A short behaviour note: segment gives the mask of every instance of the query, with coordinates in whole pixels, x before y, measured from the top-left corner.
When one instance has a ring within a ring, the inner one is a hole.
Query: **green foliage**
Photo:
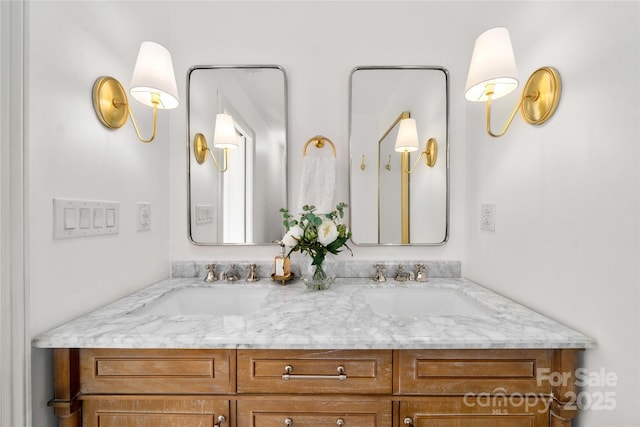
[[[315,215],[316,207],[312,205],[305,205],[302,209],[303,211],[298,221],[292,216],[286,208],[282,208],[278,211],[283,214],[283,224],[286,228],[288,234],[292,233],[294,227],[299,227],[299,236],[292,236],[296,243],[290,250],[287,255],[288,257],[293,252],[298,251],[308,253],[313,259],[312,264],[317,266],[321,265],[324,260],[327,253],[338,254],[344,246],[351,252],[351,250],[346,243],[351,238],[351,233],[346,226],[340,221],[344,216],[344,209],[349,206],[345,203],[341,202],[336,205],[336,209],[329,213],[324,215]],[[324,222],[328,220],[333,223],[337,232],[336,238],[332,241],[324,245],[320,242],[319,235]]]

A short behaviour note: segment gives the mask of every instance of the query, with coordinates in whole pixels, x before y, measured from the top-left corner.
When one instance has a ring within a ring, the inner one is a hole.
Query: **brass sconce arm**
[[[491,129],[491,102],[494,91],[494,84],[488,84],[485,91],[487,96],[486,107],[486,130],[489,135],[493,137],[500,137],[504,135],[508,129],[514,118],[517,112],[520,108],[523,102],[524,96],[521,96],[519,101],[516,106],[513,110],[508,119],[502,130],[498,133],[494,133]]]
[[[224,167],[221,168],[220,164],[211,150],[208,146],[205,136],[201,133],[197,133],[194,138],[194,155],[198,163],[202,164],[206,161],[207,153],[210,155],[218,172],[223,173],[228,170],[228,148],[224,148],[223,151],[224,155],[223,159],[223,163]]]
[[[126,107],[127,109],[138,138],[141,142],[145,143],[149,143],[153,141],[156,135],[157,123],[158,104],[160,103],[159,95],[155,93],[152,94],[153,112],[153,124],[151,137],[147,139],[143,138],[140,131],[136,121],[131,110],[127,104]]]
[[[127,115],[131,118],[134,128],[138,138],[141,142],[148,143],[153,141],[156,135],[158,106],[160,103],[160,96],[156,93],[151,94],[153,106],[153,128],[150,138],[143,138],[139,128],[131,110],[125,90],[119,81],[111,77],[105,76],[96,80],[93,89],[93,103],[96,114],[102,124],[111,129],[116,129],[121,127],[126,123]]]
[[[486,104],[486,130],[489,135],[493,137],[500,137],[505,134],[519,109],[522,117],[528,124],[541,125],[552,116],[556,109],[559,102],[561,87],[560,78],[556,70],[550,67],[542,67],[534,72],[527,81],[519,100],[503,128],[500,132],[494,133],[491,129],[491,103],[495,85],[491,83],[486,85],[485,92],[487,97]]]
[[[418,158],[411,169],[406,171],[406,173],[411,174],[415,171],[418,164],[424,156],[424,162],[426,166],[432,167],[435,165],[437,158],[437,140],[434,138],[429,138],[425,146],[425,150],[421,152],[420,156]]]

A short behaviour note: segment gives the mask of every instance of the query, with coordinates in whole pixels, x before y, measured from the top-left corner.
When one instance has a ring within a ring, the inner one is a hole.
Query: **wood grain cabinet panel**
[[[80,349],[80,374],[82,379],[81,392],[86,394],[97,393],[150,393],[154,394],[171,393],[228,393],[232,391],[232,373],[230,369],[230,350],[142,350]]]
[[[397,352],[398,366],[398,383],[397,392],[403,394],[454,394],[477,393],[528,393],[551,394],[551,388],[546,377],[552,366],[552,352],[548,350],[401,350]]]
[[[347,393],[390,394],[392,390],[392,351],[352,350],[307,351],[297,350],[237,350],[237,389],[239,393]]]
[[[371,401],[353,398],[343,399],[319,398],[311,400],[304,400],[292,398],[282,399],[256,400],[243,400],[238,402],[237,413],[237,425],[244,427],[302,427],[330,427],[334,426],[355,427],[392,427],[392,406],[391,401]]]
[[[549,398],[520,398],[506,395],[492,396],[481,395],[475,396],[470,395],[466,397],[425,397],[419,402],[400,402],[400,425],[404,427],[544,427],[549,426]]]
[[[207,398],[171,398],[151,399],[144,397],[127,398],[117,397],[105,397],[98,399],[88,399],[83,402],[83,427],[215,427],[219,417],[223,416],[225,420],[229,420],[229,401]],[[224,423],[220,427],[229,425]]]

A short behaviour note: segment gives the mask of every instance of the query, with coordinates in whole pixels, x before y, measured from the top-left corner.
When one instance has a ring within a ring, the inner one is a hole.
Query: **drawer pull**
[[[293,424],[293,420],[290,418],[286,418],[284,421],[285,426],[291,426]]]
[[[410,417],[405,417],[403,421],[403,423],[409,427],[414,427],[412,420]]]
[[[217,423],[213,425],[215,426],[213,427],[221,427],[222,424],[226,421],[226,417],[224,415],[220,415],[217,420]]]
[[[337,418],[336,425],[339,426],[344,426],[345,423],[343,419],[339,418],[338,420]]]
[[[337,375],[309,375],[299,374],[301,375],[292,374],[293,368],[290,364],[284,367],[284,373],[281,378],[285,381],[293,379],[336,379],[340,381],[343,381],[347,379],[344,366],[337,366]]]

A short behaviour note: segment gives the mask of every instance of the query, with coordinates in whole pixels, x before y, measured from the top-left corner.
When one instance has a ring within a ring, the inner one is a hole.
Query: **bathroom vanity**
[[[425,283],[373,283],[366,279],[339,279],[329,291],[309,292],[301,282],[284,286],[265,281],[254,284],[205,284],[199,279],[168,279],[35,338],[34,346],[54,349],[54,397],[50,402],[64,427],[184,426],[237,427],[313,426],[440,427],[568,427],[577,413],[575,374],[580,350],[593,346],[592,339],[465,279],[431,279]],[[191,313],[177,311],[166,302],[190,289],[197,289],[197,300],[205,301],[208,290],[224,304],[205,313],[207,304]],[[264,294],[248,309],[236,306],[230,296],[254,290]],[[414,312],[409,300],[417,301],[414,307],[424,306],[423,312]],[[165,315],[153,311],[153,307],[160,304]],[[430,306],[426,297],[438,302]],[[378,303],[382,294],[387,304]]]

